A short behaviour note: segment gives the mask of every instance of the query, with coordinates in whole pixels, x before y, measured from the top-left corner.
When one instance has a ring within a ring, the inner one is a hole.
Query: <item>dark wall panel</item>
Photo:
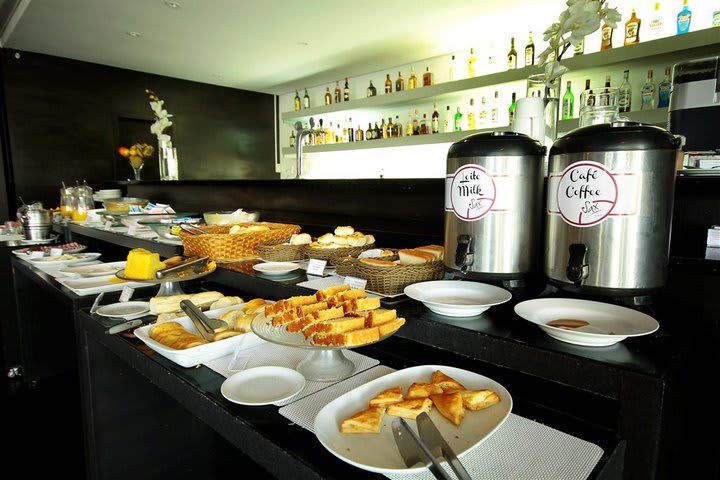
[[[154,121],[145,90],[152,89],[163,101],[174,123],[169,132],[177,149],[181,179],[277,179],[274,169],[274,99],[271,95],[199,83],[50,56],[11,50],[2,50],[2,64],[9,139],[9,155],[14,177],[7,180],[26,201],[39,199],[54,207],[59,200],[57,190],[61,180],[68,183],[83,179],[95,186],[111,181],[132,178],[133,174],[127,160],[117,155],[117,148],[131,136],[138,136],[137,141],[158,143],[152,134],[135,135],[129,125]],[[143,179],[159,178],[156,153],[143,170]],[[14,198],[9,208],[14,211]]]

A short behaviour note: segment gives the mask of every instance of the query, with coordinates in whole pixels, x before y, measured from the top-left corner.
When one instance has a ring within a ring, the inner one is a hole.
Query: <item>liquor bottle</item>
[[[367,89],[367,97],[372,97],[377,95],[377,91],[372,82],[372,80],[370,80],[370,83],[368,88]]]
[[[355,140],[354,129],[352,126],[352,118],[349,118],[348,121],[348,141],[350,142],[354,142]]]
[[[330,122],[329,127],[325,129],[325,143],[328,144],[334,144],[335,142],[335,138],[333,126],[332,122]]]
[[[453,131],[453,122],[452,115],[450,111],[450,107],[449,104],[446,108],[446,113],[443,122],[443,132],[447,133]]]
[[[611,78],[609,74],[606,77],[604,88],[604,92],[599,95],[599,99],[598,104],[600,106],[609,106],[610,100],[610,95],[608,94],[608,90],[611,85]]]
[[[625,70],[624,73],[623,81],[619,88],[619,95],[618,100],[619,112],[624,113],[631,111],[632,87],[629,81],[629,70]]]
[[[295,131],[294,128],[291,132],[289,139],[289,145],[290,147],[294,147],[295,145],[295,139],[296,139],[295,135]]]
[[[624,45],[626,46],[636,44],[640,42],[640,32],[641,20],[637,18],[635,8],[633,8],[630,19],[626,22],[625,27],[625,36]]]
[[[325,136],[323,126],[323,121],[321,118],[319,121],[319,128],[317,129],[315,139],[316,137],[316,145],[321,145],[325,143]]]
[[[342,142],[345,143],[349,143],[348,132],[347,120],[343,122],[342,133]]]
[[[440,132],[439,131],[439,112],[438,112],[436,104],[434,104],[434,108],[433,113],[431,119],[431,133],[435,134]]]
[[[399,119],[399,115],[396,115],[395,119],[396,133],[395,137],[399,138],[403,136],[403,128],[402,124]]]
[[[412,136],[413,134],[413,129],[412,112],[408,112],[408,119],[406,124],[405,133],[406,136]]]
[[[414,67],[411,66],[411,72],[410,76],[408,80],[408,89],[413,89],[417,88],[417,78],[415,75],[414,71]]]
[[[648,70],[647,78],[646,82],[642,85],[641,91],[642,101],[641,110],[646,110],[653,109],[655,104],[655,94],[656,90],[655,85],[653,81],[653,69]]]
[[[508,69],[513,69],[517,68],[517,53],[515,49],[514,42],[514,37],[512,37],[511,40],[511,47],[507,55],[507,65]]]
[[[532,31],[529,34],[529,39],[527,44],[525,48],[525,66],[530,66],[535,64],[535,48],[532,36]]]
[[[413,120],[413,135],[419,135],[420,133],[420,123],[418,115],[418,111],[416,108],[414,113]]]
[[[348,81],[348,77],[345,77],[345,83],[343,93],[343,101],[349,101],[350,99],[350,91]]]
[[[451,62],[449,70],[449,81],[453,81],[458,79],[457,76],[457,67],[455,57],[455,55],[452,55]]]
[[[606,78],[604,86],[606,88],[610,88],[611,86],[611,77],[610,75],[606,75]]]
[[[672,90],[672,83],[670,79],[670,67],[666,67],[665,72],[665,76],[663,80],[658,84],[658,108],[665,108],[669,106],[670,97]]]
[[[386,78],[385,85],[385,93],[387,94],[392,93],[392,82],[388,73]]]
[[[297,89],[296,92],[294,99],[294,109],[295,111],[299,111],[301,108],[301,100]]]
[[[684,0],[682,9],[677,16],[677,34],[685,34],[689,32],[691,23],[692,13],[689,8],[688,4],[688,0]]]
[[[467,74],[468,78],[472,78],[475,77],[476,73],[476,58],[474,54],[474,49],[470,47],[470,55],[468,59],[468,67]]]
[[[330,105],[332,102],[332,95],[330,92],[330,91],[329,87],[326,87],[326,91],[324,97],[325,106],[326,105]]]
[[[573,118],[574,108],[574,96],[571,90],[571,82],[567,80],[567,88],[562,100],[562,120],[568,120]]]
[[[481,99],[481,103],[479,112],[478,117],[478,122],[481,129],[487,126],[488,115],[488,111],[484,95]]]
[[[381,131],[381,137],[382,139],[386,139],[389,138],[388,133],[388,125],[385,123],[384,118],[382,118],[380,127]]]
[[[574,46],[574,56],[579,56],[584,54],[584,47],[585,41],[584,37],[583,37],[578,44]]]
[[[398,73],[398,77],[395,83],[395,91],[398,92],[405,90],[405,83],[400,71]]]
[[[364,133],[361,126],[358,123],[358,127],[355,131],[356,138],[354,139],[359,142],[364,141]]]
[[[305,89],[303,100],[303,108],[306,109],[310,108],[310,98],[307,89]]]
[[[612,48],[612,44],[613,28],[609,26],[606,22],[603,22],[601,30],[601,51],[607,50]]]
[[[662,33],[663,25],[663,21],[661,11],[661,5],[659,1],[654,4],[654,11],[650,23],[650,35],[654,37],[659,37]]]
[[[514,120],[514,116],[516,107],[516,92],[512,92],[512,100],[510,106],[508,110],[509,114],[509,125],[512,125]],[[568,84],[570,83],[569,81]]]
[[[590,94],[590,79],[586,79],[585,84],[585,88],[583,93],[581,96],[581,101],[581,105],[586,106],[595,106],[595,96]]]
[[[396,136],[397,130],[396,126],[392,123],[392,117],[388,117],[387,130],[387,138],[395,138]]]
[[[453,130],[456,131],[462,131],[462,114],[460,111],[460,107],[457,107],[456,113],[454,116]]]
[[[374,138],[377,139],[382,139],[382,130],[378,125],[376,120],[375,124],[374,133]]]
[[[339,85],[339,81],[336,81],[336,86],[334,92],[334,99],[335,103],[340,103],[342,100],[342,92]]]
[[[368,141],[373,139],[373,131],[371,123],[369,121],[367,130],[365,132],[365,140]]]
[[[470,98],[468,111],[467,112],[467,130],[473,130],[477,129],[476,120],[476,116],[474,102],[474,98]]]
[[[427,72],[423,73],[423,78],[422,76],[423,81],[422,85],[423,87],[430,86],[433,84],[433,75],[431,71],[430,73],[429,67],[426,67],[426,71]]]
[[[423,135],[429,134],[428,124],[427,120],[426,115],[427,114],[423,113],[423,117],[420,123],[420,134]]]
[[[499,92],[495,91],[493,100],[491,106],[491,126],[499,125],[499,112],[498,108],[499,98],[498,99]]]

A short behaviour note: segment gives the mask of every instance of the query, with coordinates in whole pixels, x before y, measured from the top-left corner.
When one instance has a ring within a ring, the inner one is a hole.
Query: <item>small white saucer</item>
[[[150,306],[149,302],[137,301],[130,301],[128,302],[122,302],[101,306],[96,312],[99,316],[118,318],[129,318],[150,312]]]
[[[305,387],[306,381],[303,375],[295,370],[283,367],[273,366],[263,366],[244,370],[234,374],[225,380],[221,387],[221,392],[224,397],[231,402],[243,405],[268,405],[286,400],[297,394]]]
[[[301,267],[297,263],[287,262],[266,262],[253,265],[253,269],[263,274],[272,276],[276,276],[285,275]]]

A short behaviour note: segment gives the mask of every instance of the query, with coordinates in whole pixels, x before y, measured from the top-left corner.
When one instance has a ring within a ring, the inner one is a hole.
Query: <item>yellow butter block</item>
[[[125,277],[135,279],[155,279],[156,272],[167,267],[159,258],[159,254],[141,248],[137,248],[130,251],[127,258],[127,264],[125,270]]]

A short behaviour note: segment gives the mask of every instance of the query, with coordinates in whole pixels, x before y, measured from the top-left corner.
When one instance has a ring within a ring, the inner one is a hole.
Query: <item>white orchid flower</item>
[[[547,64],[544,71],[546,84],[549,88],[553,88],[553,82],[567,72],[568,70],[565,66],[561,65],[557,60]]]

